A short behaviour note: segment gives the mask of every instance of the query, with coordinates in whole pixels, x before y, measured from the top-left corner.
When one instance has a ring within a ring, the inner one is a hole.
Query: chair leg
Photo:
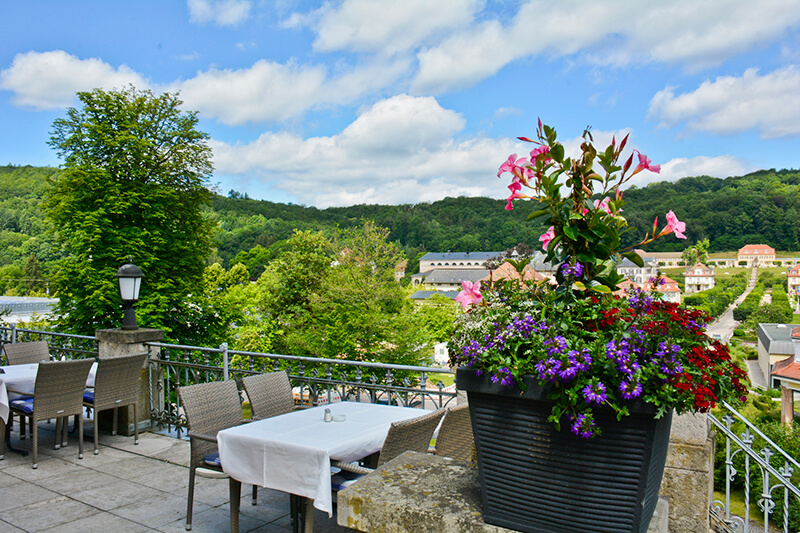
[[[92,421],[93,428],[94,444],[94,452],[93,450],[94,455],[99,454],[98,443],[99,432],[98,429],[98,413],[96,409],[94,412],[94,417]]]
[[[231,533],[239,533],[239,510],[241,494],[241,482],[232,478],[229,478],[230,509],[230,521]]]
[[[33,457],[33,461],[32,468],[37,470],[38,466],[38,424],[37,426],[37,431],[32,431],[32,439]],[[33,418],[31,415],[30,419],[32,422]]]
[[[137,404],[133,403],[133,413],[134,413],[133,417],[134,427],[135,439],[134,444],[138,446],[139,440],[138,423],[138,419]]]
[[[62,427],[62,444],[61,442],[62,447],[68,447],[68,441],[69,417],[67,416],[63,418]],[[76,424],[77,426],[77,419]]]
[[[118,408],[115,407],[113,410],[113,420],[112,431],[112,435],[117,435],[118,419]]]
[[[83,437],[82,424],[83,420],[82,416],[82,412],[78,415],[78,419],[79,427],[82,428],[78,431],[79,447],[79,453],[78,458],[83,460],[83,445],[84,441]]]
[[[188,494],[187,501],[187,510],[185,530],[190,531],[192,528],[192,518],[193,502],[193,498],[195,479],[195,467],[190,467],[189,478]]]
[[[253,485],[252,494],[252,505],[257,505],[257,491],[258,487],[257,485]]]
[[[61,445],[61,434],[62,418],[56,418],[56,424],[54,440],[54,449],[56,450],[60,449]]]

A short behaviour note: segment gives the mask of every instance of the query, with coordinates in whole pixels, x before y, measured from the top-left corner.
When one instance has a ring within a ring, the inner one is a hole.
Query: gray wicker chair
[[[468,403],[448,409],[442,422],[435,442],[435,454],[464,462],[471,462],[473,454],[473,436]]]
[[[56,441],[59,440],[61,423],[66,429],[66,419],[72,415],[77,415],[79,429],[83,421],[83,394],[89,372],[94,360],[90,359],[63,361],[39,363],[33,395],[10,401],[10,411],[30,418],[35,425],[42,420],[57,419]],[[35,427],[32,433],[33,465],[34,470],[38,467],[38,431]],[[83,433],[79,430],[79,459],[83,459]],[[9,392],[23,394],[25,391],[18,391],[8,388]]]
[[[445,409],[439,409],[415,418],[399,421],[392,423],[379,455],[376,467],[379,467],[398,456],[406,451],[417,451],[423,453],[427,453],[434,432],[445,413]],[[339,468],[344,471],[362,475],[371,473],[374,469],[356,464],[337,461],[331,461],[331,465]],[[335,490],[341,489],[355,481],[356,477],[348,476],[341,480],[335,475],[332,479],[332,485]]]
[[[48,345],[46,341],[37,341],[33,342],[27,342],[5,343],[2,347],[9,365],[26,364],[33,364],[51,360]]]
[[[203,477],[226,478],[219,461],[216,436],[219,431],[244,423],[238,389],[235,380],[204,383],[177,388],[178,394],[186,417],[190,442],[190,461],[186,524],[186,531],[191,530],[195,478],[197,474]],[[253,486],[253,501],[255,505],[257,488]]]
[[[116,435],[118,420],[118,408],[122,407],[133,406],[134,433],[135,437],[134,444],[138,444],[138,418],[137,405],[140,394],[140,378],[147,353],[99,359],[94,387],[86,389],[83,396],[84,406],[93,408],[94,455],[98,455],[98,424],[99,412],[110,409],[114,409],[113,418],[112,434]]]
[[[50,361],[49,347],[46,341],[37,341],[33,342],[27,342],[5,343],[3,347],[8,365],[27,364],[35,364],[44,361]],[[20,438],[25,439],[25,428],[24,417],[20,415]],[[33,434],[33,422],[29,421],[29,432]],[[9,426],[13,426],[13,420],[9,419]]]
[[[293,411],[295,407],[293,394],[287,371],[281,371],[254,375],[242,378],[242,384],[250,403],[252,420],[258,420],[268,418]]]

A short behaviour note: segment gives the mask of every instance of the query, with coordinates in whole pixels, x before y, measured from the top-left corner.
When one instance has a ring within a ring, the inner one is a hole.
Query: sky
[[[800,0],[562,0],[558,1],[466,0],[340,0],[327,2],[295,0],[76,0],[1,2],[0,33],[0,164],[57,166],[62,163],[48,143],[53,122],[79,103],[75,92],[128,87],[180,94],[184,109],[199,111],[199,129],[210,135],[215,171],[209,182],[220,195],[235,190],[252,198],[324,208],[360,204],[413,204],[460,196],[506,197],[508,178],[497,179],[498,168],[512,152],[524,157],[533,147],[516,139],[535,136],[538,119],[555,128],[568,153],[574,153],[583,130],[589,125],[599,146],[630,133],[628,148],[639,150],[661,166],[661,174],[640,172],[632,185],[702,175],[724,178],[763,169],[800,169]]]

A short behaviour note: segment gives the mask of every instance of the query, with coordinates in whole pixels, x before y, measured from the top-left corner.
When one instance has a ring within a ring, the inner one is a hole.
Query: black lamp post
[[[115,277],[118,279],[121,298],[126,305],[122,327],[123,330],[134,330],[138,329],[135,312],[133,304],[138,300],[141,280],[144,276],[140,268],[132,263],[132,257],[129,256],[128,262],[119,268]]]

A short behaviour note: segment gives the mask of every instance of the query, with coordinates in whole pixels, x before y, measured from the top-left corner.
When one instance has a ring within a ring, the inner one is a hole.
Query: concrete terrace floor
[[[39,468],[33,471],[31,454],[26,457],[6,450],[5,459],[0,461],[0,533],[53,531],[66,532],[184,532],[188,484],[189,442],[153,433],[141,433],[139,445],[134,445],[134,437],[100,435],[100,454],[92,455],[91,425],[85,424],[84,459],[78,460],[78,441],[76,435],[70,435],[69,447],[53,450],[55,422],[39,426]],[[256,507],[251,505],[251,485],[243,485],[239,529],[244,532],[291,532],[288,494],[260,488]],[[229,532],[228,481],[197,477],[192,532]],[[320,532],[349,532],[326,514],[316,510],[314,530]],[[10,439],[14,447],[31,451],[31,438],[20,441],[16,423]]]

